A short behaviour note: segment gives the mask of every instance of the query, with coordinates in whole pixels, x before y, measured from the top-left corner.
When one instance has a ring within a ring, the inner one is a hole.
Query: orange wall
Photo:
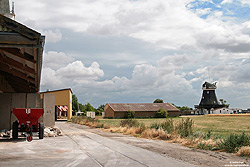
[[[68,114],[67,112],[68,120],[70,120],[72,116],[72,94],[70,89],[65,89],[67,90],[62,90],[54,91],[44,92],[40,94],[43,95],[45,93],[47,93],[54,94],[55,98],[55,103],[56,107],[58,105],[67,105],[68,109]]]

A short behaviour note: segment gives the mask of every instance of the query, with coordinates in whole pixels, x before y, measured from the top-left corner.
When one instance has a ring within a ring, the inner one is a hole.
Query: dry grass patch
[[[250,156],[250,146],[243,146],[245,147],[241,147],[237,153],[236,154],[236,155],[241,156]]]
[[[171,135],[166,133],[164,130],[160,129],[156,130],[157,129],[146,129],[146,130],[142,132],[141,137],[151,139],[156,139],[167,140],[171,138]]]

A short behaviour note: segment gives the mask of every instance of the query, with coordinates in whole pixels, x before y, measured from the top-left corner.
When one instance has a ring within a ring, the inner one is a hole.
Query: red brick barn
[[[124,118],[127,111],[134,111],[135,113],[135,117],[155,117],[156,112],[160,109],[164,109],[169,112],[168,113],[169,116],[178,116],[181,114],[179,110],[176,107],[169,103],[107,103],[104,109],[105,114],[105,118]]]

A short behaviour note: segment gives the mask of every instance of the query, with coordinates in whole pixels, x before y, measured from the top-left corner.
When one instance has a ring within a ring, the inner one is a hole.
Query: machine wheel
[[[13,121],[12,133],[12,137],[13,139],[17,139],[18,137],[18,124],[19,124],[16,120],[14,123]]]
[[[43,139],[44,135],[44,124],[43,123],[39,123],[39,139]]]
[[[32,131],[31,134],[27,136],[27,141],[30,142],[32,141]]]

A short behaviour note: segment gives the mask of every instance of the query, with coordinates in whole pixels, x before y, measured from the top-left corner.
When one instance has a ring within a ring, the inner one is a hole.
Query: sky
[[[216,94],[218,99],[224,99],[230,104],[230,108],[239,108],[246,109],[250,107],[250,0],[136,0],[75,0],[71,1],[65,0],[24,0],[15,2],[16,20],[46,36],[46,41],[43,59],[43,65],[40,91],[70,88],[82,104],[90,103],[95,107],[108,103],[151,103],[157,98],[177,105],[193,107],[200,103],[202,92],[201,86],[205,81],[212,82],[217,82]]]

